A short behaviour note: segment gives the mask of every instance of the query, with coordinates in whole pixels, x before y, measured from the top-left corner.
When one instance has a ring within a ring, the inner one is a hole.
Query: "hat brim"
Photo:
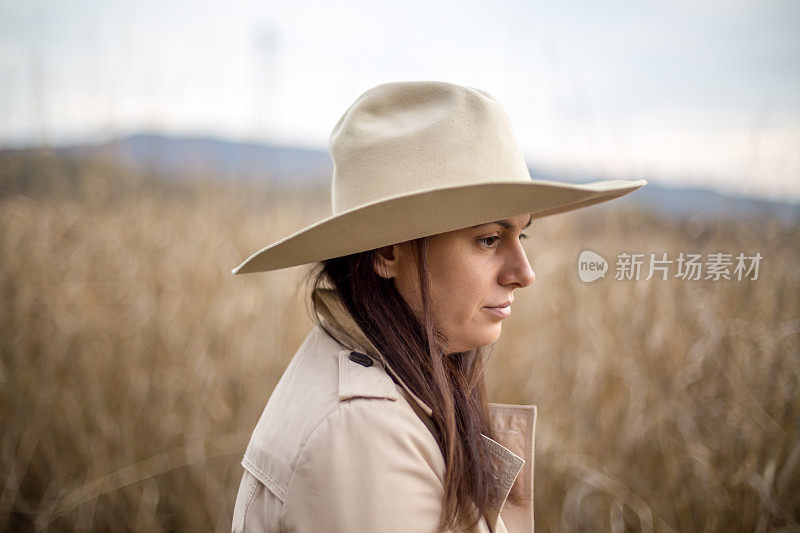
[[[541,180],[527,182],[513,181],[498,181],[427,190],[391,197],[328,217],[294,233],[256,252],[232,270],[232,275],[276,270],[348,255],[427,236],[530,213],[536,219],[581,208],[611,200],[635,191],[646,184],[646,179],[635,180],[608,180],[582,184],[571,184]]]

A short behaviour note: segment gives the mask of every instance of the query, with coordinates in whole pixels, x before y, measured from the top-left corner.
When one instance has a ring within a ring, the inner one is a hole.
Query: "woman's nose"
[[[509,258],[509,262],[504,270],[504,276],[500,283],[507,284],[513,283],[516,284],[521,288],[527,287],[533,283],[535,279],[535,274],[531,266],[524,249],[521,244],[516,247],[513,253]]]
[[[523,266],[520,271],[518,284],[519,283],[521,288],[527,287],[533,283],[535,279],[535,274],[529,261],[527,257],[523,253]]]

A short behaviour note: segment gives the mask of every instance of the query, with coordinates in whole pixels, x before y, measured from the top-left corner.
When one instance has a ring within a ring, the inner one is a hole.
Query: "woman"
[[[309,279],[316,326],[302,344],[272,394],[250,440],[242,462],[244,472],[234,510],[233,531],[410,532],[447,531],[514,532],[533,531],[533,445],[534,407],[487,404],[482,370],[487,350],[500,336],[502,320],[509,316],[515,290],[532,284],[535,276],[520,242],[533,219],[606,201],[639,189],[646,181],[608,181],[577,185],[532,180],[502,106],[487,92],[454,84],[430,81],[384,83],[362,94],[336,124],[329,142],[334,164],[332,191],[333,215],[256,252],[233,271],[234,275],[315,263]]]

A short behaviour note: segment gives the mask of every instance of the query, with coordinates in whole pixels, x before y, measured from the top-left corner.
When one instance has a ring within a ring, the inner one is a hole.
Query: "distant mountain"
[[[111,141],[102,145],[61,147],[57,149],[63,156],[80,157],[102,154],[113,156],[123,163],[144,171],[149,171],[163,178],[181,180],[197,178],[215,178],[228,180],[243,179],[262,179],[278,184],[324,181],[329,179],[332,163],[328,154],[321,150],[238,142],[202,137],[191,137],[179,138],[148,134],[139,134]]]
[[[100,145],[68,146],[54,149],[61,155],[72,158],[95,157],[112,157],[123,164],[164,179],[189,180],[200,178],[231,180],[265,180],[278,186],[327,186],[332,172],[332,162],[327,152],[323,150],[230,141],[204,137],[172,137],[150,134],[138,134],[111,141]],[[766,216],[800,224],[800,204],[768,201],[757,199],[728,196],[711,190],[692,188],[669,188],[650,182],[647,186],[619,200],[665,216],[683,218],[691,216],[716,217],[724,215],[741,217]],[[540,168],[530,167],[531,175],[536,179],[566,181]],[[592,181],[604,178],[596,177]]]
[[[693,188],[670,188],[657,185],[650,182],[646,186],[630,195],[630,199],[651,211],[668,217],[683,218],[694,216],[705,218],[713,218],[723,216],[746,218],[756,216],[776,218],[788,223],[800,224],[800,204],[777,202],[758,199],[725,195],[710,190]]]

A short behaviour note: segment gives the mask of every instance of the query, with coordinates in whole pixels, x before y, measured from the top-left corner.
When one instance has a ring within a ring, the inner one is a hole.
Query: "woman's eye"
[[[500,240],[500,236],[489,236],[491,237],[480,238],[479,241],[483,243],[488,247],[493,249],[495,246],[496,240]],[[520,234],[519,237],[520,240],[528,238],[527,234]]]
[[[487,247],[492,248],[495,242],[501,238],[498,236],[489,236],[491,237],[487,237],[479,239],[480,242],[484,243]]]

